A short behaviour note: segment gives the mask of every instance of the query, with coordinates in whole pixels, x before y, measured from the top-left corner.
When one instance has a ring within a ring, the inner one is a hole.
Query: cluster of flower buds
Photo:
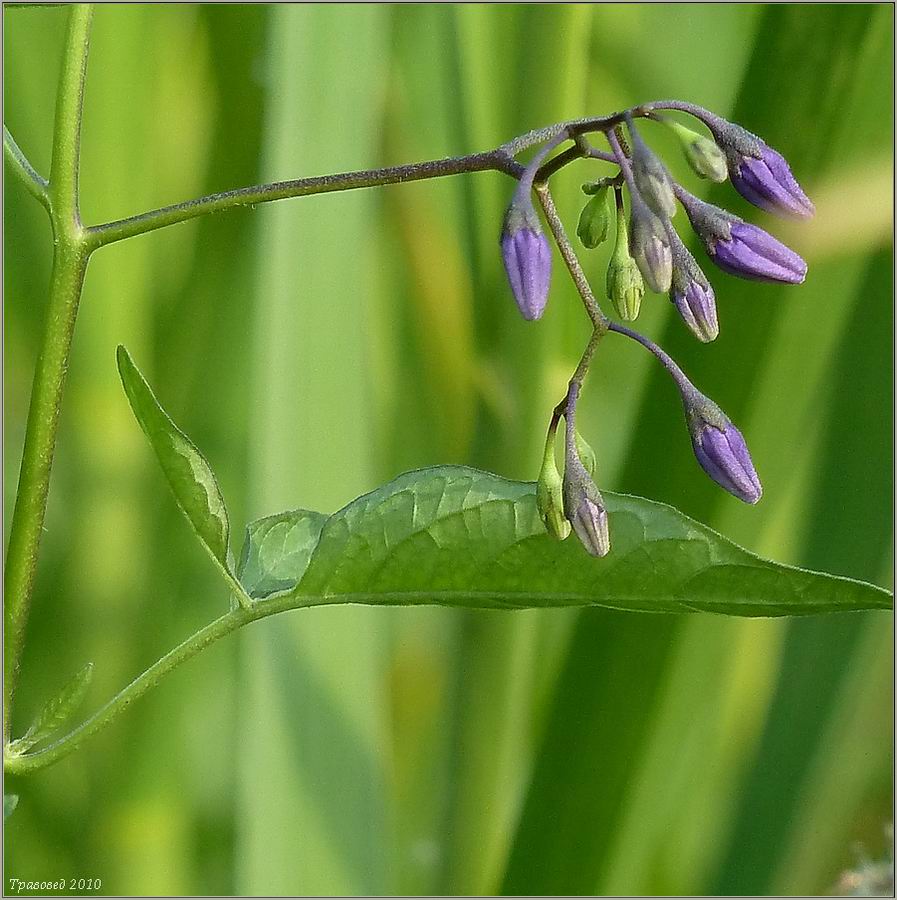
[[[635,116],[663,123],[677,136],[688,165],[699,178],[721,183],[728,178],[743,197],[763,210],[787,217],[806,218],[814,214],[814,207],[794,177],[785,159],[756,135],[701,108],[678,100],[641,106],[588,129],[571,122],[568,131],[557,130],[526,167],[505,218],[501,241],[504,263],[515,300],[525,319],[540,319],[546,307],[550,285],[551,252],[530,197],[535,177],[547,154],[564,139],[574,139],[582,154],[616,164],[616,174],[582,186],[589,197],[578,220],[577,234],[583,246],[593,250],[614,234],[615,240],[606,275],[607,295],[621,321],[637,319],[646,289],[668,296],[687,328],[703,343],[714,341],[719,333],[716,297],[708,278],[671,223],[680,204],[709,259],[721,270],[746,279],[787,284],[802,284],[808,268],[802,258],[767,232],[729,212],[695,197],[676,182],[635,126]],[[549,532],[561,540],[574,531],[589,552],[600,557],[609,551],[607,514],[593,478],[594,459],[587,463],[584,445],[572,422],[584,371],[573,382],[561,412],[567,423],[563,478],[557,468],[553,452],[557,418],[553,419],[537,490],[538,507]],[[650,340],[590,309],[596,329],[624,334],[648,348],[670,372],[680,389],[695,457],[706,473],[724,489],[748,504],[756,503],[763,492],[743,437],[715,403],[695,389],[675,363]],[[711,136],[703,135],[664,114],[667,109],[685,112],[703,122]],[[582,135],[588,130],[604,132],[610,153],[591,148]],[[555,219],[552,229],[569,263],[571,250]]]
[[[555,440],[557,420],[553,420],[545,446],[542,467],[537,484],[536,498],[538,511],[548,532],[559,540],[565,540],[573,530],[587,551],[594,556],[605,556],[610,550],[608,516],[603,499],[593,479],[596,463],[594,451],[576,430],[575,411],[580,385],[572,382],[565,405],[566,430],[563,478],[559,473],[555,459]]]

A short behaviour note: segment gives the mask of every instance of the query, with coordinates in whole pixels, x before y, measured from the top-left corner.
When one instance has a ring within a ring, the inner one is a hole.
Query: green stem
[[[3,134],[4,157],[14,173],[29,193],[34,197],[49,211],[50,205],[48,190],[48,182],[36,171],[13,138],[8,129],[4,125]]]
[[[89,254],[82,239],[78,211],[78,163],[83,92],[92,8],[79,5],[71,7],[64,60],[58,90],[51,174],[48,192],[50,214],[54,233],[54,253],[45,333],[34,375],[17,494],[11,525],[5,572],[3,722],[4,740],[9,739],[11,709],[27,621],[45,512],[67,364]]]
[[[471,172],[494,170],[518,177],[524,168],[501,150],[492,151],[398,166],[306,178],[247,187],[214,194],[165,207],[127,218],[88,228],[86,234],[91,249],[212,213],[289,198],[441,177]]]
[[[543,210],[553,236],[595,329],[603,334],[607,329],[609,320],[602,312],[571,244],[558,214],[547,183],[536,183],[535,191]]]
[[[89,46],[90,29],[93,12],[93,4],[78,4],[71,7],[64,56],[57,97],[49,191],[55,228],[62,229],[71,238],[80,238],[79,189],[79,165],[83,95]],[[57,230],[57,239],[61,236]]]

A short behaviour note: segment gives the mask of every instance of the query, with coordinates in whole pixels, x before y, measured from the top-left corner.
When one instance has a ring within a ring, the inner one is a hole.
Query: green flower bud
[[[586,470],[590,476],[594,477],[597,466],[597,458],[593,449],[577,430],[575,436],[575,440],[578,454]]]
[[[725,154],[719,146],[710,138],[704,136],[681,124],[670,119],[662,120],[675,132],[680,141],[683,151],[692,170],[700,177],[719,183],[724,182],[727,177],[727,163]]]
[[[583,245],[589,249],[594,249],[606,240],[610,229],[611,215],[609,205],[609,194],[607,186],[600,188],[591,198],[582,209],[577,228],[577,233]]]
[[[621,319],[628,321],[635,320],[639,313],[641,301],[645,292],[645,283],[637,264],[630,253],[625,219],[622,204],[622,195],[617,193],[617,213],[616,244],[608,266],[606,287],[608,296]]]
[[[565,540],[571,532],[571,525],[564,514],[563,483],[555,461],[554,448],[554,433],[552,430],[546,442],[543,461],[537,484],[536,494],[537,506],[540,517],[549,533],[558,540]]]

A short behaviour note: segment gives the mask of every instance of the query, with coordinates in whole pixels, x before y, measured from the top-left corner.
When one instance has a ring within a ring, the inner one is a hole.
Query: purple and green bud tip
[[[732,183],[741,195],[758,207],[781,216],[797,218],[808,218],[814,215],[816,209],[794,177],[788,164],[782,156],[758,137],[740,126],[717,117],[713,117],[707,121],[716,140],[725,153]]]
[[[563,495],[565,515],[586,551],[595,557],[604,557],[610,550],[610,542],[607,512],[600,493],[577,455],[568,452],[563,482]]]
[[[807,263],[795,252],[763,230],[717,207],[699,200],[685,191],[680,191],[679,196],[695,231],[701,239],[714,263],[726,272],[743,278],[771,282],[797,284],[804,282],[807,270]]]
[[[673,273],[670,297],[685,324],[699,340],[706,343],[715,340],[719,333],[719,329],[714,291],[692,255],[684,246],[675,231],[671,231],[670,236],[672,245],[673,261]]]
[[[672,276],[672,261],[670,244],[665,224],[647,205],[638,194],[631,192],[631,215],[629,237],[630,252],[650,289],[656,293],[665,293],[670,289]]]
[[[684,396],[686,415],[696,458],[707,474],[718,484],[734,496],[746,503],[755,504],[761,498],[762,488],[743,437],[740,432],[713,402],[695,390],[693,395]]]
[[[534,208],[528,200],[522,204],[515,198],[507,212],[500,241],[503,261],[514,298],[524,318],[531,321],[539,319],[544,312],[547,302],[551,276],[551,248],[542,230]]]

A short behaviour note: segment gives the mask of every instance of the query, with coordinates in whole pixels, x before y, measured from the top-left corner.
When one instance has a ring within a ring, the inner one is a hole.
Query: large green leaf
[[[290,555],[299,562],[314,548],[307,568],[293,589],[295,596],[311,598],[311,605],[349,602],[394,605],[428,604],[499,609],[600,606],[633,611],[672,612],[705,611],[744,616],[776,616],[891,607],[891,595],[881,588],[859,581],[778,564],[761,559],[664,504],[625,495],[605,493],[612,531],[612,552],[603,559],[591,558],[573,538],[561,544],[547,535],[536,510],[534,484],[509,481],[471,468],[446,466],[407,473],[329,517],[318,538],[311,527],[287,542],[281,539],[263,547],[267,570],[289,572]],[[253,545],[253,537],[264,539],[272,532],[257,523],[249,529],[250,543],[243,553],[245,559],[260,558],[263,548]]]
[[[125,347],[120,344],[115,352],[122,383],[135,417],[148,438],[178,504],[200,540],[228,581],[233,581],[228,556],[229,522],[223,497],[210,465],[195,445],[175,424],[161,406],[143,376],[133,362]]]

